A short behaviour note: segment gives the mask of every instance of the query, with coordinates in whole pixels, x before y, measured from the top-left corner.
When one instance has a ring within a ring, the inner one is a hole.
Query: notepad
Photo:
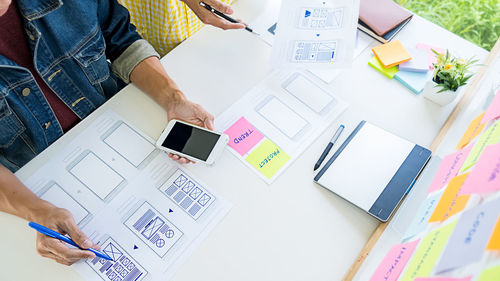
[[[391,42],[374,47],[372,50],[375,55],[379,60],[384,67],[388,68],[402,63],[411,60],[412,58],[411,54],[406,50],[399,40],[396,40]]]
[[[406,62],[400,64],[398,67],[400,71],[422,72],[425,73],[429,71],[429,67],[428,56],[427,52],[424,50],[412,48],[413,49],[408,49],[408,50],[411,55],[412,59]]]
[[[396,80],[416,94],[420,94],[424,88],[426,83],[430,80],[432,76],[432,72],[422,73],[424,72],[416,72],[404,71],[400,68],[398,72],[394,75],[394,79]]]
[[[390,79],[394,78],[395,74],[398,72],[398,68],[395,66],[389,68],[385,68],[375,56],[373,56],[368,63],[371,66]]]

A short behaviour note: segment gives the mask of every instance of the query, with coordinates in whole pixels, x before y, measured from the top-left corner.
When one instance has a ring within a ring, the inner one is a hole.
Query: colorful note
[[[435,54],[432,51],[432,49],[439,53],[445,53],[446,50],[438,47],[434,47],[423,43],[418,43],[416,47],[417,49],[421,49],[427,51],[428,56],[429,68],[430,69],[434,69],[434,66],[433,68],[432,64],[437,62],[437,58]]]
[[[443,190],[437,193],[430,196],[424,200],[417,211],[415,216],[411,224],[405,234],[404,239],[406,240],[425,230],[428,224],[429,219],[431,215],[436,207],[443,193]]]
[[[419,241],[419,240],[403,244],[398,244],[391,247],[391,248],[369,281],[378,281],[382,280],[387,281],[396,281],[399,277],[401,273],[415,249]]]
[[[500,117],[500,90],[498,90],[495,96],[484,115],[481,121],[481,123],[483,123],[496,119]]]
[[[459,195],[460,188],[461,188],[468,175],[469,174],[464,174],[452,178],[449,183],[428,222],[441,222],[456,214],[464,209],[471,195]]]
[[[428,277],[447,242],[457,222],[454,222],[443,226],[431,232],[425,236],[412,257],[400,281],[412,281],[418,277]]]
[[[460,190],[459,195],[462,195],[476,193],[486,193],[500,190],[500,143],[498,144],[490,145],[485,148],[479,159],[472,169]]]
[[[371,66],[377,70],[390,79],[392,79],[398,71],[397,65],[389,68],[385,68],[375,56],[373,56],[368,63]]]
[[[408,50],[412,57],[412,59],[397,66],[400,71],[427,73],[429,71],[428,58],[427,52],[425,50],[417,49],[410,49]]]
[[[500,198],[477,206],[464,212],[459,219],[455,228],[441,257],[440,261],[436,269],[436,273],[439,274],[479,261],[481,258],[500,213]]]
[[[500,215],[499,217],[493,231],[491,235],[488,243],[486,249],[492,251],[500,251]]]
[[[395,40],[372,48],[372,51],[381,63],[385,68],[389,68],[397,65],[404,62],[411,60],[412,58],[411,54],[407,51],[399,40]]]
[[[246,160],[261,173],[266,177],[270,179],[273,177],[290,158],[290,156],[283,151],[278,146],[268,139],[266,139],[255,149],[250,153]]]
[[[440,189],[447,185],[451,179],[457,175],[464,162],[471,150],[473,146],[469,146],[465,148],[454,153],[448,155],[444,157],[440,167],[439,168],[428,191],[429,193]]]
[[[483,271],[477,281],[497,281],[499,280],[500,272],[500,265],[489,268]]]
[[[460,140],[456,147],[456,149],[461,149],[471,142],[474,138],[480,134],[483,129],[485,125],[485,123],[481,124],[481,121],[484,115],[484,112],[478,116],[471,122],[466,130],[466,131]]]
[[[442,277],[438,277],[420,278],[415,278],[414,281],[468,281],[472,280],[472,276],[467,276],[469,277],[458,278]]]
[[[404,71],[400,69],[394,76],[394,79],[398,81],[403,85],[409,89],[416,94],[420,94],[423,90],[427,81],[429,81],[432,77],[432,72],[425,73],[419,72]]]
[[[478,140],[474,145],[472,149],[464,163],[460,171],[462,172],[465,171],[474,165],[480,156],[487,145],[495,144],[500,142],[500,121],[497,121],[490,127],[482,133]]]
[[[246,117],[242,117],[224,132],[229,136],[229,146],[231,147],[242,156],[247,153],[264,138],[264,135],[260,132],[251,124],[244,118]]]

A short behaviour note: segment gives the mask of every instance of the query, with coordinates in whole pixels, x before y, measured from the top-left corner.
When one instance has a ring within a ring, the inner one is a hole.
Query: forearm
[[[36,221],[37,215],[53,207],[50,203],[39,198],[30,190],[10,171],[6,168],[0,165],[0,211],[8,213],[22,218],[29,221]]]

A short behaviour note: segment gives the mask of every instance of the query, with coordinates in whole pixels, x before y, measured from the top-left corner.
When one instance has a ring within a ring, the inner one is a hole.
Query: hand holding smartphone
[[[169,122],[156,143],[158,148],[171,153],[176,154],[192,161],[201,162],[211,166],[222,152],[229,139],[227,135],[214,132],[202,127],[197,126],[174,119]]]

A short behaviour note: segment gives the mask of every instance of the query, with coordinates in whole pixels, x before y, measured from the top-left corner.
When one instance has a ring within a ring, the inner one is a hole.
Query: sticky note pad
[[[380,72],[387,77],[391,79],[392,79],[397,72],[398,72],[398,68],[395,66],[389,68],[385,68],[375,56],[367,63],[371,66]]]
[[[441,222],[456,214],[464,209],[470,197],[469,195],[458,195],[459,191],[468,175],[469,174],[464,174],[455,177],[451,179],[435,209],[428,222]]]
[[[437,277],[419,278],[415,278],[414,281],[468,281],[472,280],[472,276],[469,276],[460,278],[444,277]]]
[[[437,274],[439,274],[453,270],[481,260],[485,248],[489,239],[491,233],[497,221],[500,211],[500,198],[477,206],[464,212],[461,216],[450,238],[435,270]]]
[[[454,222],[443,226],[431,232],[425,236],[415,252],[408,265],[405,272],[400,280],[401,281],[412,281],[416,278],[421,277],[428,277],[431,272],[450,236],[457,222]]]
[[[464,163],[460,171],[462,172],[467,170],[475,164],[479,158],[486,146],[500,142],[500,121],[498,121],[482,133],[478,140],[474,145],[472,149]]]
[[[263,139],[264,135],[259,131],[243,117],[242,117],[224,132],[229,136],[229,141],[228,145],[231,147],[242,156],[244,155],[249,151]]]
[[[399,40],[396,40],[391,42],[374,47],[372,50],[375,55],[379,60],[384,67],[387,68],[398,65],[399,64],[411,60],[412,58],[411,54],[405,49]]]
[[[491,235],[488,243],[486,249],[492,251],[500,251],[500,217],[499,217],[493,231]]]
[[[265,139],[257,148],[250,153],[246,160],[262,174],[269,179],[273,177],[290,158],[290,156],[283,151],[275,144],[269,139]]]
[[[428,224],[428,221],[430,217],[437,205],[443,192],[442,191],[437,193],[430,196],[423,201],[416,212],[416,214],[406,232],[404,238],[406,240],[425,230]]]
[[[472,169],[460,190],[459,195],[478,193],[488,193],[500,190],[500,144],[496,144],[487,146]]]
[[[460,169],[471,150],[472,146],[469,146],[465,148],[454,153],[448,155],[444,157],[438,170],[429,188],[428,193],[438,190],[446,186],[451,179],[457,175]]]
[[[429,65],[427,51],[413,48],[414,49],[408,49],[408,50],[411,55],[412,59],[406,62],[404,62],[398,65],[399,70],[401,71],[420,72],[427,73],[429,70]]]
[[[446,50],[442,48],[436,47],[423,43],[418,43],[416,47],[418,49],[424,50],[427,52],[429,67],[429,69],[434,69],[434,66],[433,68],[432,64],[437,62],[437,58],[435,54],[431,51],[434,50],[439,53],[444,53]]]
[[[418,94],[422,92],[424,88],[426,83],[433,77],[431,72],[426,73],[422,72],[414,72],[401,70],[399,67],[399,71],[394,75],[394,78],[406,87],[416,94]]]
[[[488,121],[496,119],[500,117],[500,89],[496,94],[494,98],[489,106],[482,119],[481,122],[482,123],[488,122]]]
[[[468,144],[477,136],[481,133],[485,125],[483,122],[481,125],[481,121],[484,115],[484,112],[475,118],[473,120],[469,125],[456,147],[458,149],[460,149],[464,147]]]
[[[398,244],[391,247],[391,248],[382,261],[369,281],[376,281],[380,280],[391,281],[397,281],[400,275],[414,251],[416,247],[420,240],[418,240],[411,242],[402,244]]]
[[[498,281],[498,276],[500,276],[500,265],[498,265],[487,269],[482,272],[477,281]]]

